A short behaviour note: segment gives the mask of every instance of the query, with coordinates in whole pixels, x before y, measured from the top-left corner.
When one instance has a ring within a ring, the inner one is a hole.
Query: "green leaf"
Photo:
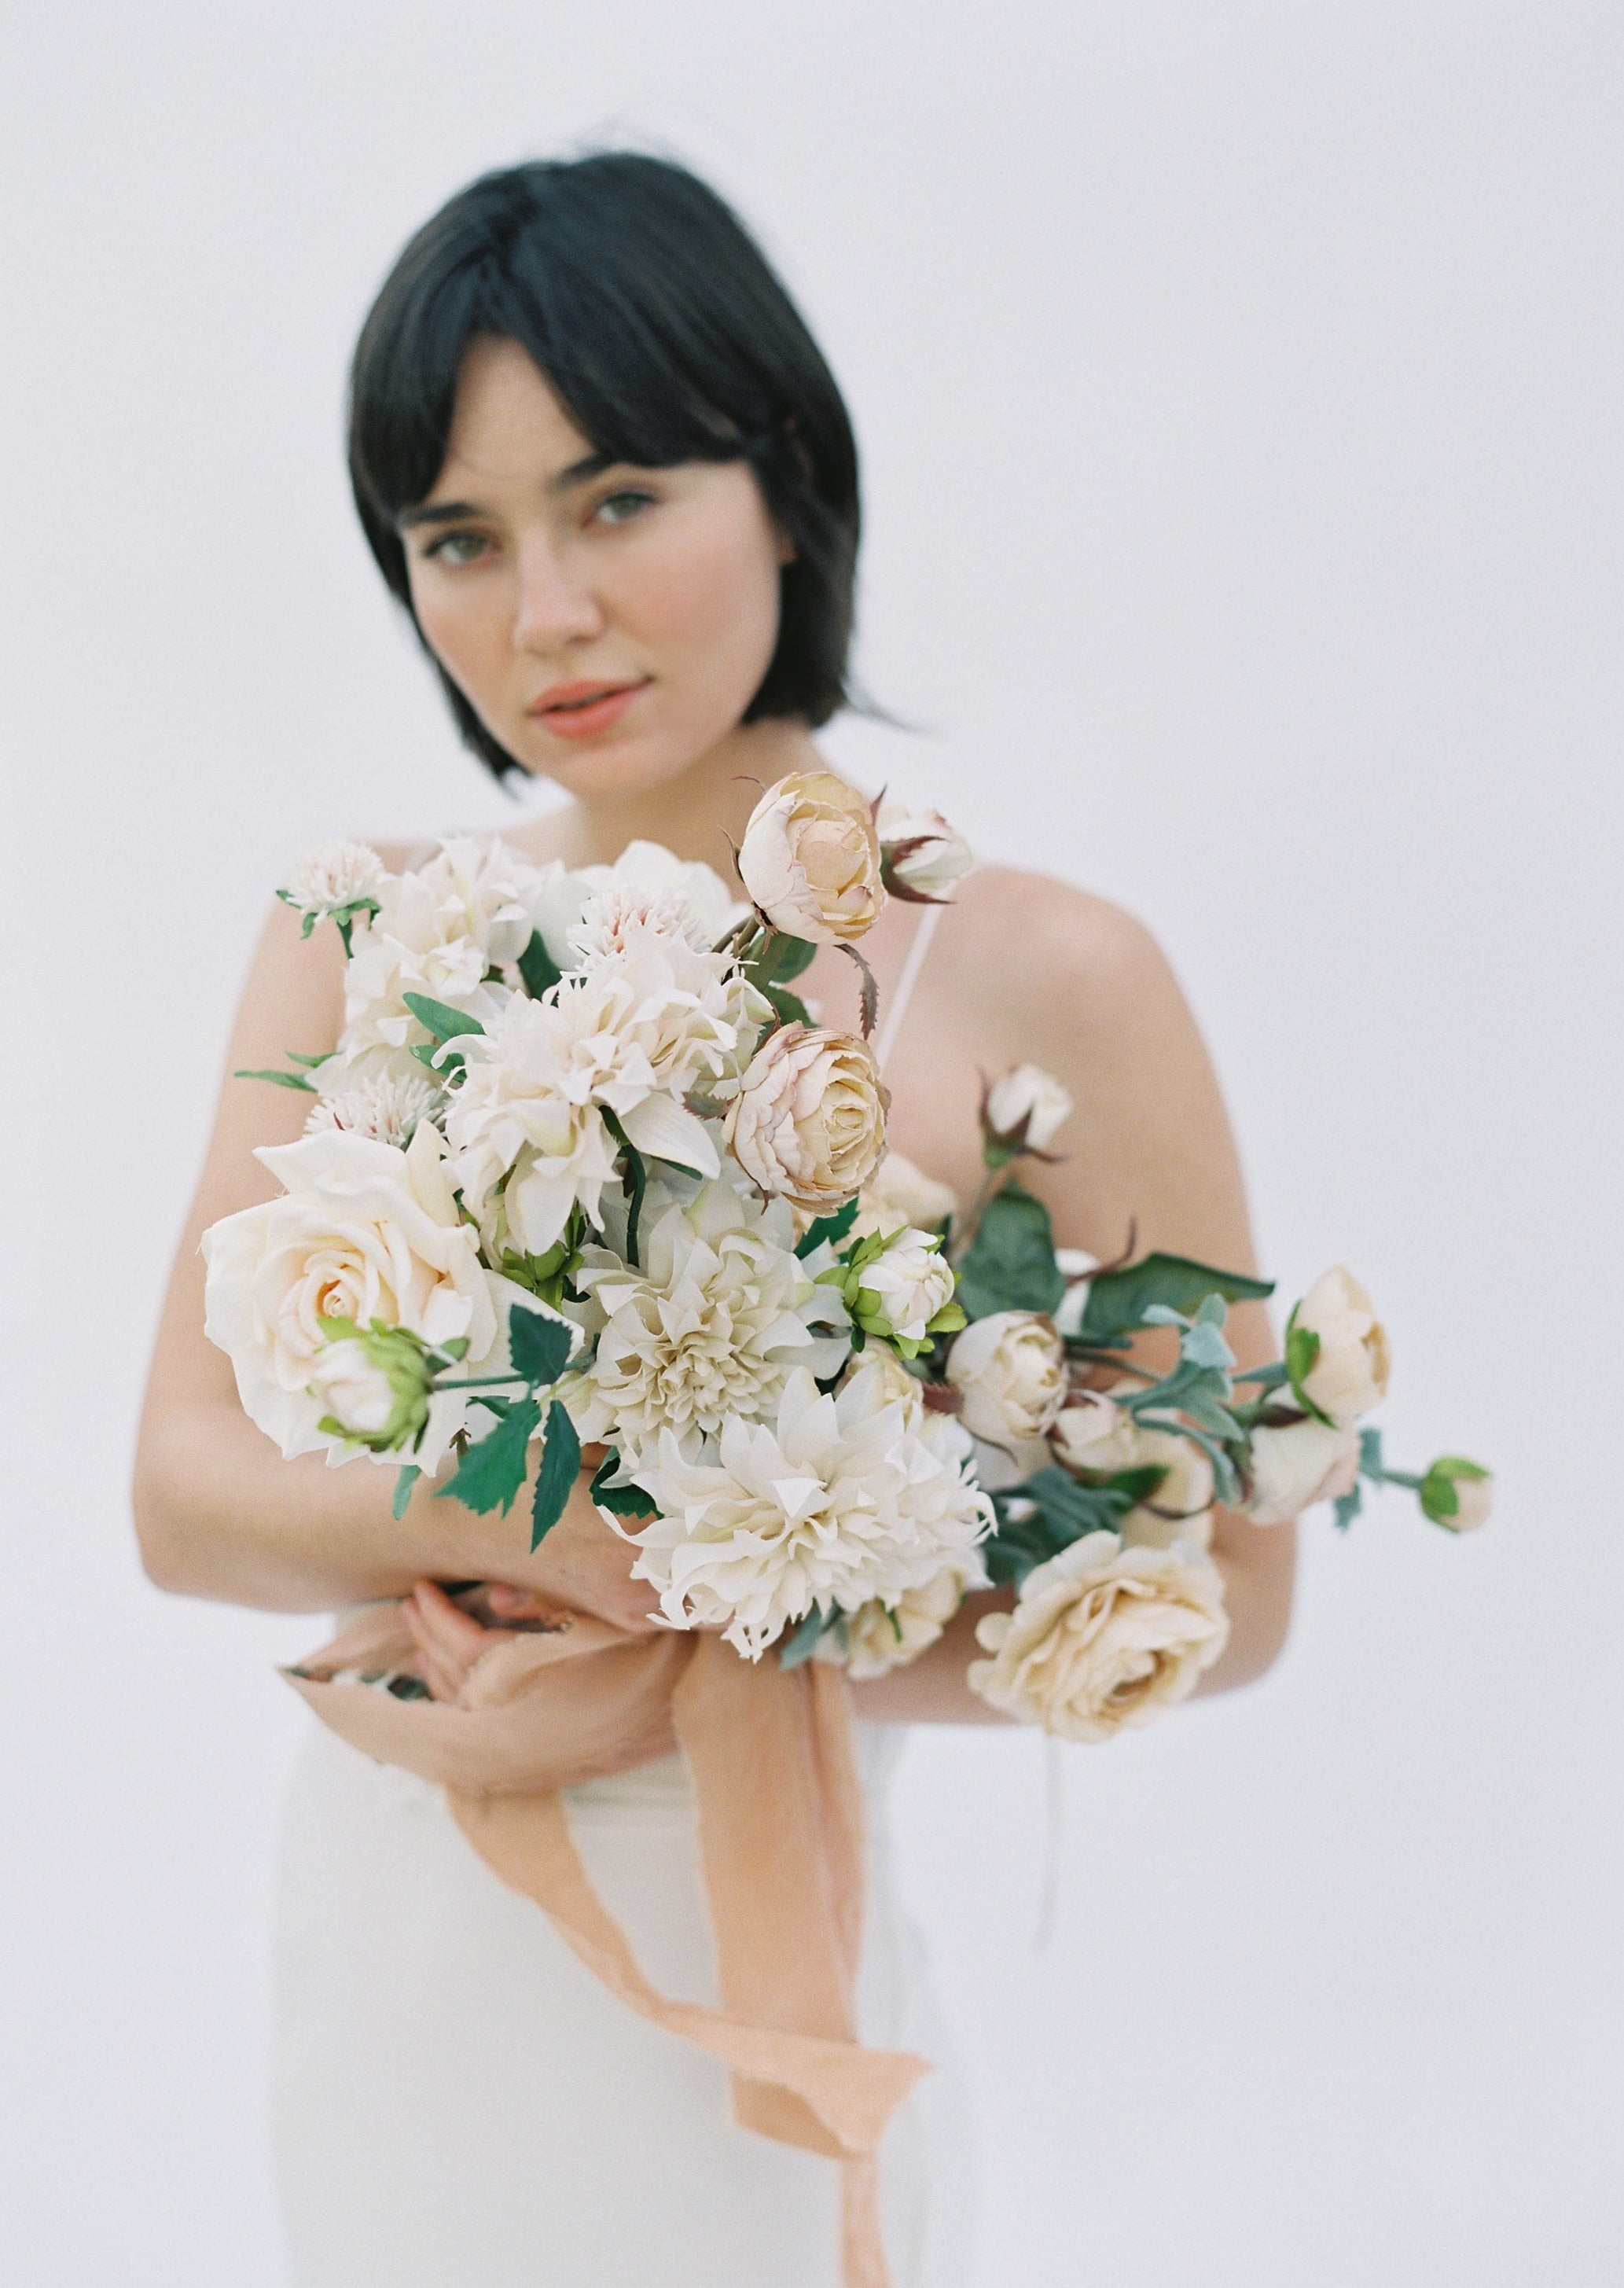
[[[605,1105],[600,1108],[604,1121],[625,1154],[627,1164],[622,1182],[630,1200],[626,1243],[627,1260],[632,1268],[641,1268],[638,1250],[638,1226],[646,1185],[646,1167],[641,1154],[630,1142],[617,1116]]]
[[[1362,1510],[1364,1495],[1363,1484],[1358,1480],[1347,1493],[1338,1498],[1334,1505],[1334,1520],[1337,1529],[1345,1532]]]
[[[402,995],[404,1004],[431,1034],[437,1045],[466,1035],[483,1035],[484,1028],[479,1020],[427,996],[408,992]]]
[[[1066,1283],[1056,1262],[1050,1220],[1043,1204],[1012,1182],[988,1200],[971,1244],[958,1265],[957,1299],[972,1321],[1009,1308],[1052,1313],[1064,1296]]]
[[[515,1373],[532,1386],[551,1385],[563,1370],[570,1354],[572,1330],[566,1323],[516,1305],[510,1310],[509,1331],[510,1349]]]
[[[540,1407],[532,1399],[511,1405],[495,1429],[464,1453],[455,1474],[436,1498],[455,1498],[477,1513],[485,1514],[498,1508],[506,1515],[526,1478],[528,1441],[540,1422]]]
[[[308,1069],[319,1067],[330,1060],[335,1052],[308,1053],[288,1051],[284,1053],[289,1062]]]
[[[794,1249],[797,1258],[804,1259],[825,1242],[837,1245],[849,1233],[859,1212],[859,1200],[854,1196],[833,1215],[816,1219]]]
[[[619,1469],[621,1457],[611,1449],[590,1483],[589,1493],[593,1501],[616,1516],[646,1519],[654,1517],[657,1513],[655,1504],[642,1488],[635,1486],[612,1486],[607,1482]]]
[[[262,1080],[300,1092],[318,1094],[314,1085],[305,1075],[269,1069],[238,1069],[233,1076]]]
[[[578,1434],[565,1407],[555,1399],[549,1409],[542,1458],[534,1496],[531,1549],[535,1550],[564,1512],[580,1470],[581,1449]]]
[[[821,1607],[814,1606],[780,1646],[779,1658],[780,1667],[787,1670],[798,1666],[812,1656],[820,1640],[838,1617],[832,1607],[827,1613]]]
[[[788,989],[769,982],[761,989],[782,1023],[798,1023],[810,1029],[812,1022],[811,1013],[806,1005],[800,998]]]
[[[769,934],[763,949],[747,967],[752,981],[764,989],[772,984],[787,984],[804,973],[817,954],[816,944],[775,930]]]
[[[1382,1430],[1377,1427],[1365,1427],[1360,1432],[1360,1472],[1379,1483],[1384,1474]]]
[[[1189,1259],[1155,1251],[1136,1265],[1096,1275],[1090,1284],[1081,1328],[1081,1339],[1089,1343],[1109,1343],[1132,1333],[1144,1324],[1146,1307],[1158,1304],[1190,1315],[1212,1293],[1230,1301],[1264,1299],[1273,1292],[1273,1283],[1218,1268]]]
[[[559,982],[562,973],[548,950],[544,939],[539,930],[535,931],[518,960],[518,966],[527,993],[533,997],[539,998]]]
[[[416,1484],[422,1474],[419,1466],[408,1465],[401,1467],[397,1474],[392,1505],[392,1515],[397,1521],[403,1518]]]

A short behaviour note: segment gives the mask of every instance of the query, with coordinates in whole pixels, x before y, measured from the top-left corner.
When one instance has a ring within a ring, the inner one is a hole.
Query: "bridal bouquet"
[[[398,1516],[419,1477],[478,1512],[509,1511],[531,1477],[531,1546],[558,1521],[593,1447],[590,1495],[674,1626],[717,1630],[745,1657],[838,1659],[864,1679],[917,1656],[975,1589],[1013,1587],[1015,1609],[983,1617],[970,1683],[994,1706],[1067,1737],[1097,1739],[1185,1696],[1224,1643],[1222,1580],[1207,1551],[1218,1502],[1268,1525],[1328,1497],[1346,1525],[1368,1483],[1412,1486],[1430,1519],[1460,1531],[1487,1514],[1488,1474],[1454,1456],[1418,1477],[1389,1468],[1366,1416],[1386,1390],[1387,1341],[1363,1291],[1345,1270],[1328,1272],[1293,1310],[1280,1362],[1240,1373],[1223,1331],[1231,1303],[1271,1293],[1268,1283],[1164,1253],[1105,1266],[1054,1246],[1047,1211],[1014,1177],[1023,1156],[1045,1157],[1071,1107],[1056,1081],[1026,1065],[985,1092],[984,1185],[970,1212],[885,1147],[888,1098],[870,1043],[877,997],[858,944],[888,897],[946,902],[970,854],[943,819],[869,804],[829,774],[792,775],[763,795],[736,856],[743,901],[709,868],[638,842],[613,867],[534,866],[499,840],[448,839],[423,867],[392,875],[366,846],[332,842],[311,854],[280,894],[312,927],[333,921],[346,952],[345,1024],[337,1049],[257,1076],[312,1098],[305,1136],[258,1154],[283,1191],[207,1232],[207,1332],[231,1357],[245,1410],[283,1451],[396,1467]],[[861,1033],[824,1029],[793,989],[821,944],[848,954],[863,973]],[[1176,1337],[1176,1364],[1153,1374],[1131,1348],[1153,1327]]]

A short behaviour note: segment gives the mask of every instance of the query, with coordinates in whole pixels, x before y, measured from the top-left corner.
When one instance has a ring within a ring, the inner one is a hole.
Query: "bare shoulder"
[[[1124,1021],[1182,1005],[1182,997],[1168,961],[1153,933],[1137,917],[1106,898],[1034,871],[996,865],[977,870],[962,883],[950,927],[939,939],[944,980],[985,1021],[1061,1030],[1083,1042],[1100,1033],[1119,1031]]]

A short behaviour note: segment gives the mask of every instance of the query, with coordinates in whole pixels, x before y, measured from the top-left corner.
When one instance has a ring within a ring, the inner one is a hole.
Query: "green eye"
[[[488,544],[482,536],[469,532],[449,532],[436,539],[424,552],[425,558],[439,558],[454,566],[463,565],[474,560],[487,548]]]
[[[653,502],[654,497],[646,491],[630,489],[615,492],[600,502],[595,512],[597,520],[611,525],[618,525],[630,520]]]

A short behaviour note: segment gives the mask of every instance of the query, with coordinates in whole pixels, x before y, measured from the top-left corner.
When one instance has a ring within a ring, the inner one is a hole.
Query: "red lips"
[[[527,711],[556,735],[567,738],[587,738],[619,721],[646,686],[646,680],[616,683],[600,679],[580,679],[550,687],[531,703]]]

